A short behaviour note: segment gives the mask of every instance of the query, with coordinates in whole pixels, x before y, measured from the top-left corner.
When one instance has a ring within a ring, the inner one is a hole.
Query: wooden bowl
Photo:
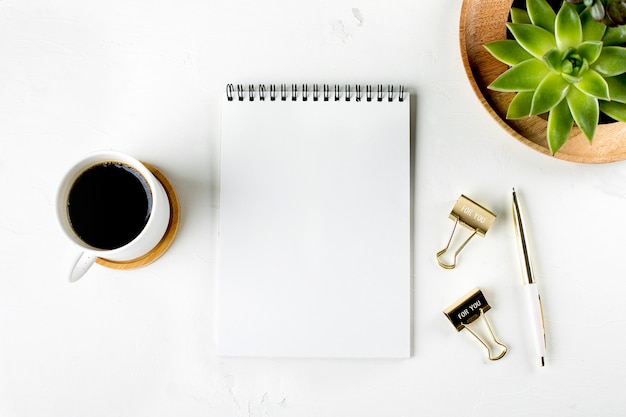
[[[507,108],[515,93],[503,93],[490,90],[486,87],[509,67],[491,56],[483,46],[487,43],[506,38],[506,23],[513,0],[464,0],[460,20],[460,47],[466,74],[474,91],[483,105],[499,124],[514,137],[535,150],[547,155],[551,155],[546,138],[546,120],[538,116],[517,120],[506,120]],[[592,144],[588,141],[581,131],[575,126],[567,142],[553,157],[564,160],[583,163],[607,163],[626,159],[626,123],[618,122],[598,125]]]

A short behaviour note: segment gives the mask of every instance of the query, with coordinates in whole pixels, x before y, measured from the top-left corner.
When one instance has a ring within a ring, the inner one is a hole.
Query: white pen
[[[527,296],[529,317],[532,328],[536,350],[541,362],[541,366],[545,366],[546,343],[544,323],[541,300],[533,272],[527,245],[526,236],[524,230],[522,217],[515,189],[513,188],[512,196],[513,198],[513,214],[516,230],[520,260],[522,268],[523,281]]]

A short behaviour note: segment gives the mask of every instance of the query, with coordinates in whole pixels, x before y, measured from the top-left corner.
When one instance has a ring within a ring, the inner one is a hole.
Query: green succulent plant
[[[573,4],[582,4],[588,6],[592,17],[596,20],[610,27],[614,27],[626,24],[626,1],[622,0],[566,0]]]
[[[547,113],[547,141],[552,154],[556,153],[567,140],[575,123],[591,143],[602,112],[615,120],[626,121],[626,48],[619,46],[624,43],[624,35],[620,29],[609,28],[593,19],[589,7],[575,6],[564,0],[557,14],[545,0],[527,0],[525,9],[511,8],[511,21],[506,25],[514,39],[499,40],[484,46],[496,59],[511,66],[488,86],[492,90],[516,93],[509,106],[506,117],[510,119],[518,119]]]

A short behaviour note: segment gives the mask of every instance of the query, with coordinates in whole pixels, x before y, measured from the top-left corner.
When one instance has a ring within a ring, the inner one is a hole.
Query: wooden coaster
[[[178,198],[173,187],[166,177],[156,168],[148,163],[142,162],[155,176],[162,184],[169,199],[170,205],[170,220],[165,233],[162,239],[151,251],[140,257],[129,261],[115,261],[102,258],[97,258],[95,263],[110,268],[124,270],[139,268],[147,265],[155,261],[166,252],[172,243],[177,232],[180,220],[180,207]]]

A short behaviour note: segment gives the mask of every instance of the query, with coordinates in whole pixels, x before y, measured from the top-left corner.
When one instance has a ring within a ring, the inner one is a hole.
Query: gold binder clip
[[[463,195],[461,195],[454,206],[449,216],[449,218],[455,221],[454,226],[446,247],[437,253],[437,260],[440,266],[446,269],[455,269],[457,256],[469,241],[473,237],[477,234],[483,237],[486,233],[497,216],[492,212]],[[454,253],[452,263],[446,263],[441,258],[449,249],[459,223],[463,226],[470,230],[471,234],[460,245]]]
[[[486,317],[485,313],[491,308],[480,289],[475,288],[444,311],[444,313],[459,332],[465,328],[488,350],[488,358],[493,361],[500,359],[506,354],[508,347],[497,339]],[[482,337],[468,326],[479,318],[482,317],[491,338],[491,342]],[[502,348],[499,354],[494,353],[495,344]]]

